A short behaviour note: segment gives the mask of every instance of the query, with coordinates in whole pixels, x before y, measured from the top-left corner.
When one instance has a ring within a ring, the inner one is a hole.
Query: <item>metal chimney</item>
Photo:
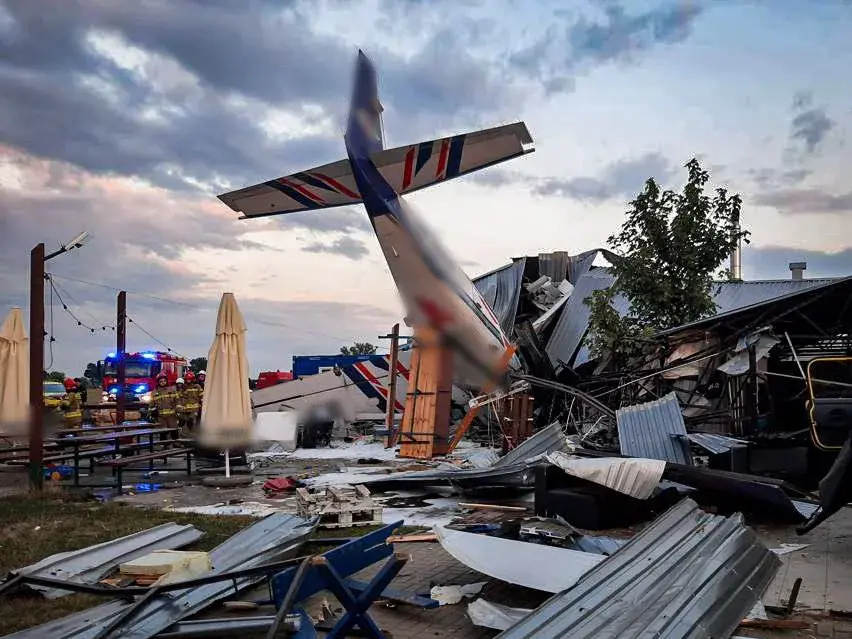
[[[738,237],[740,230],[740,223],[739,216],[735,214],[733,221],[734,225],[732,229],[732,238],[736,243],[730,254],[729,281],[742,281],[742,240]]]
[[[789,268],[792,274],[792,281],[799,281],[803,280],[803,274],[807,267],[807,262],[789,262]]]

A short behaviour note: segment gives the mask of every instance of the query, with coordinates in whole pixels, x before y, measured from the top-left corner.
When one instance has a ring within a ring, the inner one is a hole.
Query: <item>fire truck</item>
[[[188,363],[186,359],[173,353],[154,351],[144,351],[125,354],[125,384],[124,389],[125,397],[146,403],[151,402],[151,392],[156,386],[156,378],[162,371],[166,374],[169,384],[174,384],[177,379],[183,376],[188,367]],[[118,359],[115,353],[109,353],[103,361],[99,363],[103,372],[103,389],[112,400],[118,393]]]

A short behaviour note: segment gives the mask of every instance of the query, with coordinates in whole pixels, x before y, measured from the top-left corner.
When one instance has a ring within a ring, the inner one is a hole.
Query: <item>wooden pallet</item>
[[[323,528],[340,528],[378,524],[382,524],[382,506],[376,503],[370,496],[369,490],[362,485],[354,486],[343,485],[318,489],[298,488],[296,492],[297,500],[297,514],[301,517],[308,518],[319,517],[320,521],[319,526]]]

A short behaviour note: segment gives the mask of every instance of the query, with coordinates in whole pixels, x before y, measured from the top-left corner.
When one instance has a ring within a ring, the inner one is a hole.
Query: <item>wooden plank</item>
[[[458,507],[463,508],[477,510],[489,510],[511,512],[524,512],[528,511],[528,508],[494,504],[470,503],[458,503]]]
[[[437,541],[437,535],[434,533],[426,533],[424,534],[400,535],[392,535],[387,538],[387,543],[400,543],[423,542],[432,542]]]

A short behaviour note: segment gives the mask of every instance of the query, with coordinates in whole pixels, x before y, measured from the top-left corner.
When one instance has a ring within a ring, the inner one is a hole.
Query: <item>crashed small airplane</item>
[[[514,349],[495,315],[472,282],[400,196],[534,151],[533,142],[525,123],[521,122],[385,150],[375,67],[359,49],[352,98],[344,140],[348,158],[218,196],[244,219],[363,203],[408,314],[406,325],[432,327],[457,353],[456,378],[477,386],[503,376]]]

